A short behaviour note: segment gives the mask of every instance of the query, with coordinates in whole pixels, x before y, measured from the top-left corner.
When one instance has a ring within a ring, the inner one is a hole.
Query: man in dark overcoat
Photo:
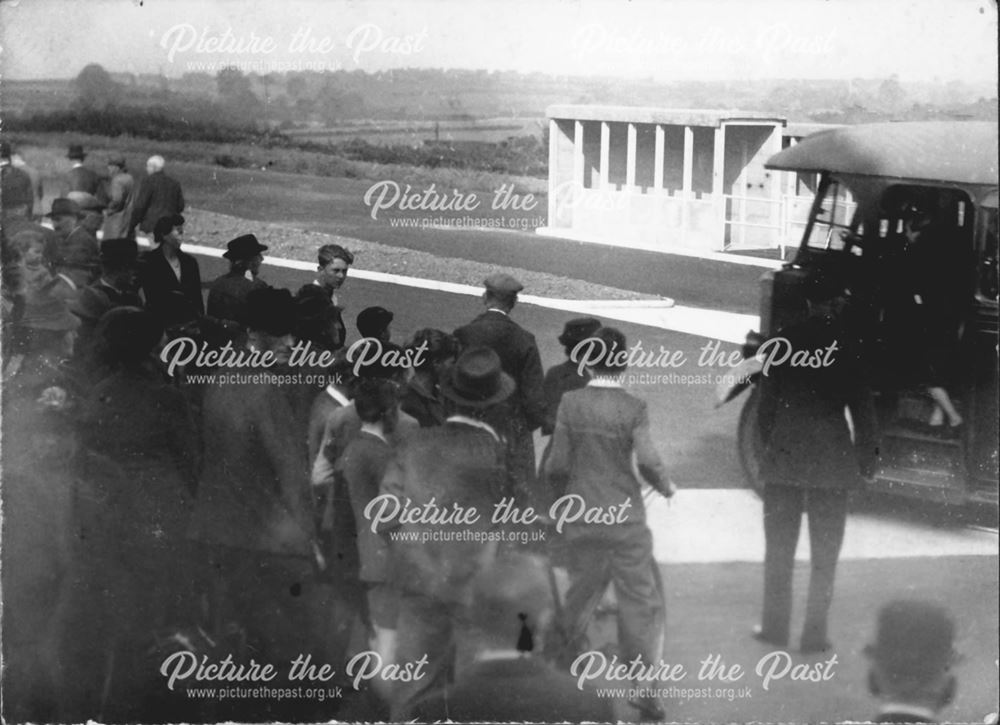
[[[134,197],[128,228],[131,232],[137,226],[145,233],[151,233],[157,220],[163,217],[181,214],[186,206],[180,183],[163,171],[165,162],[162,156],[154,155],[147,160],[146,169],[147,175],[139,184]]]
[[[857,345],[843,322],[847,298],[842,287],[827,279],[814,279],[807,288],[805,317],[781,330],[766,352],[760,351],[765,370],[761,378],[758,422],[764,447],[762,461],[764,525],[766,544],[763,619],[753,636],[779,648],[788,646],[793,566],[803,510],[808,514],[811,557],[811,572],[805,622],[800,645],[804,653],[824,651],[831,647],[827,637],[827,620],[833,592],[835,570],[845,531],[848,491],[862,484],[861,472],[873,473],[877,452],[874,405]],[[819,366],[791,363],[806,352]],[[844,410],[849,409],[854,430],[853,443]]]
[[[455,628],[471,603],[473,579],[491,558],[496,546],[489,538],[493,508],[501,499],[506,476],[503,446],[497,433],[485,420],[490,409],[510,397],[515,385],[513,379],[502,371],[499,358],[492,349],[480,345],[464,352],[441,387],[451,412],[444,425],[419,429],[401,443],[384,476],[380,489],[388,502],[409,502],[413,507],[436,506],[439,511],[452,511],[458,506],[465,513],[461,522],[422,523],[396,516],[387,520],[376,518],[358,525],[377,525],[379,532],[398,530],[399,539],[390,539],[390,579],[400,590],[396,662],[414,663],[426,658],[423,677],[398,683],[391,701],[391,719],[396,721],[410,718],[412,706],[421,697],[443,686],[453,665]],[[466,515],[475,510],[475,521]]]
[[[485,291],[482,298],[486,311],[468,324],[457,329],[454,334],[463,349],[484,345],[494,350],[500,358],[503,371],[514,379],[517,388],[504,405],[498,406],[491,412],[489,421],[506,441],[512,491],[525,505],[537,499],[533,432],[546,421],[546,409],[543,388],[543,370],[535,337],[512,319],[510,314],[517,301],[517,295],[524,287],[509,274],[497,273],[484,280]]]

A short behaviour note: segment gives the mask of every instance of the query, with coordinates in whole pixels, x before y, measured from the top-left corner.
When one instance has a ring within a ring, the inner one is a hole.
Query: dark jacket
[[[31,208],[34,203],[34,191],[31,177],[24,171],[8,164],[0,167],[0,201],[5,209],[26,204]]]
[[[516,491],[523,491],[533,489],[535,478],[535,458],[532,431],[543,425],[546,419],[546,409],[543,388],[543,371],[537,345],[534,336],[522,328],[506,314],[490,309],[454,332],[463,349],[480,345],[491,347],[499,355],[503,371],[515,378],[517,388],[507,401],[491,409],[486,420],[507,440],[507,453],[511,480]]]
[[[379,495],[379,487],[391,455],[391,448],[386,441],[361,430],[347,446],[335,465],[335,477],[342,490],[346,489],[353,516],[360,567],[359,577],[363,582],[386,582],[389,550],[386,539],[373,531],[364,514],[364,509],[372,499]]]
[[[146,300],[147,310],[163,317],[170,292],[181,292],[197,316],[204,315],[204,305],[202,297],[200,269],[196,259],[182,251],[177,253],[180,262],[181,276],[179,281],[164,255],[161,246],[146,253],[141,260],[139,272],[140,284]]]
[[[242,272],[230,272],[215,279],[210,286],[207,301],[206,311],[208,316],[218,319],[234,321],[245,327],[246,323],[246,299],[251,291],[268,287],[267,283],[258,278],[249,281]]]
[[[415,418],[419,423],[421,427],[429,427],[441,425],[445,422],[447,415],[443,400],[428,376],[419,372],[414,374],[408,382],[402,396],[400,409]]]
[[[500,500],[506,476],[502,446],[490,431],[462,422],[448,421],[442,426],[420,429],[401,443],[388,467],[380,489],[381,493],[394,495],[401,504],[408,500],[417,510],[433,501],[439,509],[451,511],[454,504],[466,511],[474,507],[480,516],[475,523],[447,524],[399,523],[399,518],[379,526],[379,532],[399,528],[400,541],[390,541],[390,578],[404,591],[420,594],[448,604],[469,604],[472,580],[492,555],[492,548],[485,539],[462,538],[422,541],[420,532],[437,531],[481,532],[485,535],[494,525],[490,523],[494,507]]]
[[[65,271],[71,275],[78,286],[86,285],[97,276],[100,270],[100,246],[95,236],[81,226],[76,226],[59,246],[56,267]]]
[[[84,192],[92,195],[103,201],[106,199],[102,187],[102,178],[98,173],[86,166],[80,166],[71,168],[67,176],[67,183],[66,192]]]
[[[552,367],[546,372],[543,382],[543,387],[546,406],[546,420],[542,427],[542,435],[551,435],[554,429],[556,417],[560,401],[565,393],[585,387],[590,377],[585,369],[582,375],[578,373],[578,363],[567,360]]]
[[[857,351],[840,325],[816,316],[780,331],[776,337],[783,338],[795,353],[825,350],[836,340],[838,348],[830,354],[830,364],[822,367],[793,366],[789,361],[771,366],[767,374],[760,377],[760,403],[758,422],[764,446],[761,475],[765,483],[807,488],[849,489],[860,484],[859,463],[868,471],[874,467],[877,450],[874,403]],[[854,423],[856,446],[852,442],[844,413],[845,407],[849,409]],[[775,354],[778,361],[780,350],[774,346]]]
[[[143,232],[150,233],[159,218],[182,213],[185,207],[185,202],[179,182],[161,171],[149,175],[140,182],[134,198],[129,228],[133,229],[138,225]]]
[[[304,440],[297,435],[298,428],[289,424],[294,415],[287,390],[264,381],[258,384],[213,385],[206,388],[202,410],[205,459],[191,527],[191,537],[198,541],[266,553],[312,556],[315,537],[315,530]],[[279,369],[219,369],[219,371],[250,375],[282,374]]]

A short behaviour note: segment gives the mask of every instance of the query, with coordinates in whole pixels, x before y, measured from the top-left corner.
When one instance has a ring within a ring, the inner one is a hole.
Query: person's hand
[[[668,479],[663,495],[668,499],[673,497],[677,490],[677,487],[675,483],[672,479]]]

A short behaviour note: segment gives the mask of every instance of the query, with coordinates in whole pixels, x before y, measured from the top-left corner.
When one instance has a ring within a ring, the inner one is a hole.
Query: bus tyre
[[[751,389],[750,394],[745,402],[739,418],[737,443],[740,463],[749,487],[761,496],[763,489],[763,482],[761,478],[761,461],[763,453],[763,446],[758,423],[758,413],[760,394],[759,390],[756,386]]]

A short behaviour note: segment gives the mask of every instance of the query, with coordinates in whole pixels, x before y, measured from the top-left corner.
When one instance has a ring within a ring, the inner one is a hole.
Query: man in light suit
[[[443,426],[419,429],[400,445],[382,480],[381,493],[420,508],[433,502],[441,510],[451,511],[456,505],[466,512],[474,509],[479,517],[469,523],[443,524],[400,523],[399,517],[376,523],[380,532],[399,530],[401,539],[390,542],[390,578],[401,591],[398,620],[397,662],[415,662],[426,656],[423,678],[398,683],[391,700],[391,720],[409,720],[414,703],[423,696],[444,686],[453,663],[455,627],[471,605],[472,583],[480,569],[491,559],[495,546],[489,539],[492,512],[502,496],[506,475],[502,442],[494,429],[484,421],[490,409],[508,398],[514,390],[514,380],[502,371],[499,358],[490,348],[479,346],[465,351],[441,386],[442,394],[449,402],[451,413]],[[425,539],[424,534],[441,537]]]
[[[796,353],[830,350],[829,364],[817,368],[778,364],[761,377],[758,423],[763,441],[762,467],[765,546],[763,617],[753,637],[773,647],[788,646],[794,560],[803,510],[809,515],[811,570],[805,622],[799,648],[806,654],[831,649],[827,636],[827,618],[832,599],[835,570],[845,530],[848,491],[862,484],[861,472],[873,472],[877,454],[874,403],[851,331],[843,324],[846,299],[843,288],[831,280],[817,277],[809,282],[801,318],[778,333]],[[854,443],[845,418],[845,407],[849,409],[854,427]]]
[[[162,156],[154,155],[148,159],[146,167],[147,176],[140,182],[134,200],[128,228],[132,232],[137,225],[144,233],[151,233],[157,220],[165,216],[180,215],[185,209],[185,200],[179,183],[163,171],[165,162]]]
[[[463,349],[484,345],[494,350],[500,358],[503,371],[514,379],[517,389],[507,402],[492,411],[489,421],[506,441],[512,493],[525,505],[537,502],[534,446],[532,432],[544,424],[546,416],[542,366],[535,337],[511,319],[510,314],[517,301],[517,295],[524,287],[508,274],[497,273],[484,280],[485,291],[482,300],[487,310],[468,324],[456,330],[454,334]]]
[[[592,376],[583,389],[564,393],[558,410],[546,472],[556,488],[581,497],[587,506],[624,512],[613,525],[569,522],[563,531],[568,546],[571,583],[566,599],[565,624],[572,645],[576,634],[585,630],[587,605],[613,581],[618,602],[618,641],[623,662],[641,656],[645,663],[657,663],[663,655],[662,598],[640,484],[632,470],[633,453],[639,474],[665,497],[671,497],[676,489],[651,441],[647,404],[622,389],[621,378],[628,365],[616,359],[627,351],[626,337],[615,328],[601,328],[589,339],[595,348],[584,353]],[[643,697],[632,702],[648,719],[663,719],[663,713],[657,697]]]

